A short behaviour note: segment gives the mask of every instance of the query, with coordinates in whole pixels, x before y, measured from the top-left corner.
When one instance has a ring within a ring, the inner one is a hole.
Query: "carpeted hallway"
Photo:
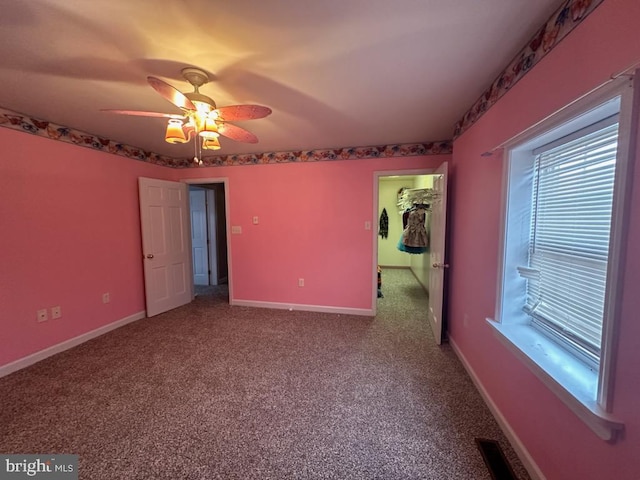
[[[384,270],[383,293],[376,318],[228,306],[225,287],[198,297],[191,304],[159,316],[135,322],[0,380],[0,453],[71,453],[80,455],[80,479],[435,479],[488,480],[492,479],[475,444],[476,436],[499,440],[520,479],[529,479],[449,345],[435,346],[426,319],[427,297],[409,270]]]

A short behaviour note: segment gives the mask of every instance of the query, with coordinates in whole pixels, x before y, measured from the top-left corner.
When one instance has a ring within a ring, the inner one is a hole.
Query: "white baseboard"
[[[329,313],[333,313],[351,315],[370,316],[374,316],[374,313],[372,309],[364,309],[337,307],[299,304],[291,304],[274,302],[243,300],[232,299],[229,305],[236,306],[242,306],[277,309],[303,311]]]
[[[425,293],[429,294],[428,285],[425,285],[416,273],[412,267],[410,267],[410,270],[414,277],[422,287],[425,292]]]
[[[462,352],[453,339],[449,337],[448,341],[474,383],[503,432],[510,442],[524,466],[533,480],[546,480],[546,478],[531,456],[525,446],[513,430],[496,405]]]
[[[49,357],[69,349],[120,327],[146,317],[146,311],[142,311],[134,314],[70,339],[7,364],[0,367],[0,378],[7,375],[36,363]]]

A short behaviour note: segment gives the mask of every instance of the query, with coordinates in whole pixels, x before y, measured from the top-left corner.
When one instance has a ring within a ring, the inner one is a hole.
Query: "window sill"
[[[623,430],[624,424],[602,409],[597,402],[598,373],[572,356],[544,335],[527,324],[503,324],[487,319],[496,337],[513,353],[562,401],[604,441],[615,442],[618,432]]]

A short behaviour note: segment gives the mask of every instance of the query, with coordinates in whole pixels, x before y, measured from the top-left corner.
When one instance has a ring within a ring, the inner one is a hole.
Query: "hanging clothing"
[[[411,247],[404,245],[402,238],[402,236],[398,242],[398,243],[397,247],[400,251],[411,254],[422,254],[428,251],[429,250],[425,247]]]
[[[427,211],[423,208],[417,208],[406,212],[403,216],[403,223],[405,227],[398,243],[397,248],[401,251],[412,254],[421,254],[428,251],[429,240],[426,225],[428,216]]]
[[[379,235],[384,239],[388,238],[389,224],[388,214],[387,213],[386,208],[383,208],[383,210],[380,217],[379,224]]]
[[[425,223],[426,221],[426,210],[422,208],[417,208],[416,210],[412,210],[409,215],[406,228],[404,229],[402,238],[405,246],[410,247],[428,247],[428,240]]]
[[[408,221],[408,218],[411,211],[411,209],[408,209],[403,212],[403,230],[406,229]]]

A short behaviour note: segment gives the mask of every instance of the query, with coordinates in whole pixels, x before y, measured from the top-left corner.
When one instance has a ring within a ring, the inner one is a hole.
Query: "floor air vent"
[[[475,440],[493,480],[518,480],[506,458],[498,442],[494,440],[476,438]]]

